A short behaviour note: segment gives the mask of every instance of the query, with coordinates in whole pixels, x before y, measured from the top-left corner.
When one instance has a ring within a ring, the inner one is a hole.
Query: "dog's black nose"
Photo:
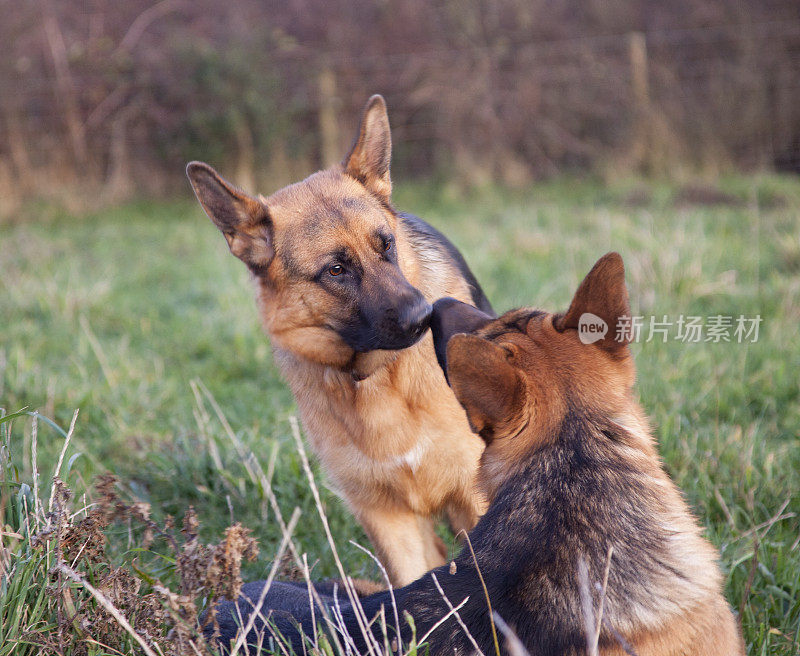
[[[422,334],[429,326],[433,309],[431,304],[427,302],[424,298],[420,299],[405,309],[401,314],[399,323],[401,331],[413,339]]]

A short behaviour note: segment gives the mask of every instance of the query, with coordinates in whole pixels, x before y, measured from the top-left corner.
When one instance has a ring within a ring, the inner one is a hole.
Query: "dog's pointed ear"
[[[274,254],[272,239],[272,224],[267,206],[260,200],[250,196],[223,178],[210,166],[202,162],[193,161],[188,164],[186,171],[197,199],[209,217],[224,235],[232,253],[255,271],[266,269]]]
[[[625,272],[622,258],[617,252],[610,252],[599,259],[578,288],[567,312],[557,317],[554,322],[555,328],[560,331],[570,329],[585,330],[586,326],[593,323],[599,325],[598,318],[605,323],[605,332],[601,338],[596,331],[581,338],[584,343],[594,343],[612,352],[626,347],[633,337],[630,316],[630,307],[628,293],[625,281]]]
[[[382,95],[373,95],[368,101],[363,112],[358,132],[353,146],[342,163],[345,173],[359,181],[371,192],[388,201],[391,195],[390,165],[391,157],[391,134],[386,105]]]
[[[450,339],[447,348],[447,369],[449,382],[458,401],[465,409],[470,425],[488,444],[495,438],[509,434],[520,427],[525,414],[527,395],[525,384],[517,368],[509,362],[507,351],[488,340],[470,334],[457,334]]]

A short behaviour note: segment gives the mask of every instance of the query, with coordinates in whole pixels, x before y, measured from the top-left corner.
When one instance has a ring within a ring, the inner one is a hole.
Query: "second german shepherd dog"
[[[493,631],[486,596],[532,656],[574,656],[587,653],[587,632],[602,656],[743,656],[744,650],[737,624],[722,594],[716,551],[703,537],[682,496],[663,469],[643,413],[633,396],[635,370],[628,343],[629,331],[613,331],[630,312],[621,256],[613,252],[600,259],[579,287],[567,312],[555,314],[529,309],[514,310],[497,319],[452,298],[436,301],[432,327],[441,363],[474,431],[486,442],[479,472],[480,485],[492,504],[469,536],[475,555],[466,547],[450,567],[441,567],[394,593],[399,617],[406,611],[414,618],[417,639],[426,634],[431,655],[494,653]],[[274,583],[261,610],[299,654],[305,652],[297,623],[307,635],[314,634],[306,589],[296,584]],[[364,612],[325,596],[362,655],[369,636],[358,623],[378,616],[391,617],[392,594],[385,590],[359,600]],[[613,332],[591,344],[584,344],[577,331],[585,312],[600,317]],[[236,635],[235,603],[227,602],[218,609],[223,644]],[[245,584],[237,607],[245,621],[264,583]],[[601,627],[587,626],[587,607],[603,603]],[[581,560],[592,583],[608,580],[603,594],[594,586],[580,583]],[[407,645],[413,630],[408,624],[400,629],[402,642]],[[372,625],[379,646],[383,644],[379,620]],[[447,613],[458,606],[459,619]],[[262,620],[256,624],[270,637]]]
[[[475,488],[475,474],[484,443],[470,431],[466,418],[437,365],[428,327],[433,300],[449,295],[491,313],[491,306],[461,255],[445,237],[420,219],[392,208],[390,171],[391,137],[385,102],[379,95],[367,102],[355,142],[342,164],[317,173],[266,198],[249,196],[222,178],[207,164],[192,161],[186,170],[198,200],[225,237],[232,253],[246,264],[255,278],[262,321],[269,335],[277,363],[295,396],[304,428],[328,478],[365,529],[395,585],[404,585],[445,561],[446,547],[434,532],[434,517],[445,511],[455,532],[471,529],[486,506]]]

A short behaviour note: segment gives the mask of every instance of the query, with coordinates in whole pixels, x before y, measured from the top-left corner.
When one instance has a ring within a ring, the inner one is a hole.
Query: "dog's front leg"
[[[386,569],[393,585],[399,587],[412,582],[431,569],[445,563],[446,548],[443,542],[435,533],[432,519],[421,516],[408,509],[392,508],[369,508],[357,513],[357,517],[367,533],[375,549],[377,556]]]
[[[453,532],[459,540],[464,538],[464,535],[474,528],[480,516],[484,514],[488,505],[485,501],[482,496],[476,493],[473,498],[463,501],[451,502],[446,508],[447,517],[451,528]]]

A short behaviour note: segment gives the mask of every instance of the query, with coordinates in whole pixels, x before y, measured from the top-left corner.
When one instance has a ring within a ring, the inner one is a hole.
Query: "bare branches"
[[[37,187],[28,179],[69,164],[71,177],[89,174],[105,185],[112,142],[129,144],[131,187],[138,190],[157,178],[148,173],[177,171],[187,146],[214,148],[234,165],[239,150],[239,170],[257,184],[259,172],[285,167],[287,146],[315,125],[320,165],[341,157],[341,125],[351,122],[364,98],[379,88],[390,98],[396,143],[415,173],[429,172],[449,160],[459,181],[498,180],[520,185],[533,175],[609,165],[616,170],[794,161],[800,105],[799,64],[793,50],[799,26],[791,0],[751,6],[747,21],[711,24],[707,16],[725,14],[722,0],[706,2],[708,12],[666,10],[644,23],[632,17],[622,32],[617,13],[532,15],[528,3],[511,3],[506,20],[491,22],[465,39],[465,25],[484,24],[477,4],[452,13],[448,3],[427,3],[417,0],[387,5],[377,23],[371,11],[343,14],[323,5],[297,19],[290,4],[272,7],[252,0],[215,4],[212,16],[205,5],[178,0],[134,0],[121,7],[99,0],[93,6],[98,18],[88,36],[75,16],[85,15],[77,0],[43,0],[18,6],[19,18],[0,23],[0,41],[7,45],[6,66],[0,66],[0,126],[7,127],[8,157],[21,190],[31,194]],[[408,20],[415,15],[418,29],[397,31],[389,27]],[[141,103],[125,123],[115,121],[132,103]],[[307,169],[308,152],[295,155]],[[435,141],[437,157],[428,152]]]
[[[78,101],[79,90],[73,78],[69,63],[67,48],[61,28],[48,0],[43,0],[44,13],[43,28],[55,73],[56,84],[55,97],[61,101],[64,110],[63,115],[70,138],[73,153],[77,166],[81,168],[86,166],[88,159],[88,147],[86,141],[86,135],[80,115],[80,109]]]
[[[178,9],[184,4],[184,0],[163,0],[142,11],[132,23],[121,40],[113,56],[118,56],[123,53],[131,51],[150,25],[167,14]]]

